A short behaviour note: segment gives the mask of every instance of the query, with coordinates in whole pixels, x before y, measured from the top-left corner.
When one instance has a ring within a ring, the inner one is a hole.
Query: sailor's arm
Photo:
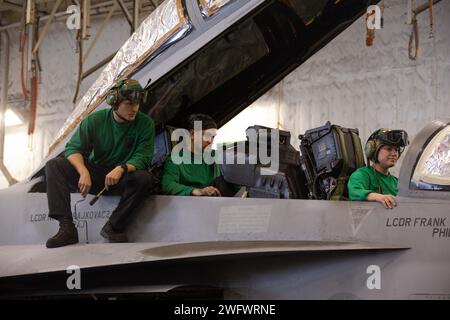
[[[153,158],[155,147],[155,126],[153,120],[150,118],[144,118],[143,122],[145,123],[140,130],[136,150],[132,156],[127,162],[128,172],[132,172],[136,170],[144,169],[150,166]]]
[[[370,188],[370,177],[365,173],[357,169],[350,177],[348,184],[348,188],[349,196],[350,200],[355,201],[368,201],[367,196],[373,191]]]
[[[397,204],[394,196],[393,196],[389,194],[385,195],[386,194],[381,194],[373,192],[369,194],[368,194],[366,199],[368,200],[366,201],[375,201],[381,203],[387,210],[388,208],[391,209],[398,205]]]
[[[397,205],[395,199],[392,195],[386,195],[374,192],[370,188],[370,178],[367,173],[357,170],[351,176],[349,180],[348,186],[349,196],[351,200],[356,201],[375,201],[381,203],[386,209],[395,207]]]
[[[116,185],[120,180],[125,173],[129,173],[135,171],[136,171],[136,167],[131,164],[127,163],[125,164],[116,166],[115,168],[108,173],[105,177],[105,182],[104,182],[106,190],[108,190],[110,186]],[[126,170],[124,167],[122,166],[126,166]]]
[[[177,195],[188,196],[192,195],[192,191],[196,188],[191,186],[187,186],[180,183],[180,172],[178,166],[173,163],[170,157],[166,161],[164,167],[164,171],[161,184],[163,193],[169,195]]]
[[[77,171],[80,175],[78,186],[82,196],[86,196],[89,192],[91,188],[92,184],[91,178],[89,172],[84,163],[84,158],[81,153],[73,153],[66,157],[71,164]]]

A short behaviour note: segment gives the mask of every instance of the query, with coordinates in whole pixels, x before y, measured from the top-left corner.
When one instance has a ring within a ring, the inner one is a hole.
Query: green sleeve
[[[356,170],[350,177],[348,184],[349,198],[353,201],[365,201],[369,193],[374,192],[370,188],[370,177],[367,173],[360,170]]]
[[[65,157],[67,157],[73,154],[79,153],[86,157],[91,153],[92,147],[89,142],[91,137],[89,130],[89,117],[81,122],[74,134],[66,145],[66,148],[64,153]]]
[[[131,158],[126,162],[132,165],[137,169],[135,170],[140,170],[150,166],[153,158],[154,153],[155,137],[155,126],[153,120],[149,119],[150,120],[146,125],[139,137],[137,143],[137,147],[135,152]]]
[[[169,157],[165,163],[163,176],[162,181],[162,193],[169,195],[175,195],[190,196],[192,192],[195,188],[193,187],[184,185],[179,183],[180,181],[180,171],[178,165],[175,165]]]

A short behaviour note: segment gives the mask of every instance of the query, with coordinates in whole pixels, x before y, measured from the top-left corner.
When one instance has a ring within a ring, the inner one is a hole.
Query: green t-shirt
[[[354,201],[366,201],[367,195],[373,192],[383,194],[389,194],[396,196],[398,192],[398,178],[390,174],[385,175],[377,171],[372,167],[361,167],[354,172],[350,177],[348,184],[349,198]]]
[[[66,157],[76,153],[81,153],[88,162],[103,166],[107,168],[113,168],[120,164],[127,163],[135,166],[137,170],[142,169],[150,165],[154,152],[155,132],[155,128],[153,120],[142,112],[138,112],[134,121],[125,123],[118,123],[113,119],[112,109],[104,109],[90,114],[87,118],[83,120],[70,140],[66,145],[65,154]]]
[[[215,178],[221,175],[219,166],[215,164],[209,165],[203,162],[200,164],[194,164],[192,160],[190,164],[174,164],[170,156],[165,163],[162,181],[162,193],[169,195],[177,195],[190,196],[192,191],[195,189],[201,189],[211,185]],[[215,156],[213,152],[211,156]]]

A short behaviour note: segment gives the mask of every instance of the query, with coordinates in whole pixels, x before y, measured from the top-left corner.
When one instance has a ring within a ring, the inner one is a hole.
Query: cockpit
[[[330,200],[348,200],[347,182],[350,175],[357,169],[366,165],[358,128],[345,128],[328,122],[322,126],[308,130],[299,137],[301,142],[297,149],[292,145],[290,132],[256,125],[248,128],[246,132],[247,140],[217,146],[221,171],[226,181],[243,187],[245,196],[251,198],[301,199]],[[434,198],[449,197],[441,192],[450,191],[450,121],[435,121],[422,130],[414,140],[405,155],[399,179],[400,195],[412,195]],[[170,131],[162,130],[156,138],[157,151],[153,163],[154,169],[162,168],[163,162],[170,154],[173,144],[170,137]],[[420,193],[421,190],[434,193]]]
[[[450,126],[447,126],[435,135],[424,149],[418,161],[411,180],[410,188],[416,190],[446,191],[450,191]]]

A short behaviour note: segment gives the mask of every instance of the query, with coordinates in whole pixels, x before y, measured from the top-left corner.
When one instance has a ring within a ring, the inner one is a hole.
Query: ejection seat
[[[308,193],[305,176],[300,166],[300,154],[290,143],[290,132],[259,126],[253,126],[246,129],[247,141],[236,142],[223,148],[223,163],[220,168],[225,180],[231,183],[245,187],[246,191],[247,197],[252,198],[308,199]],[[279,154],[278,160],[272,156],[276,150],[272,144],[274,141],[278,144]],[[262,162],[264,156],[271,163]],[[278,134],[278,139],[276,140],[276,134]]]
[[[299,136],[300,141],[301,163],[302,169],[305,174],[309,191],[309,198],[314,199],[343,200],[348,200],[348,194],[347,183],[350,176],[356,169],[365,165],[364,157],[358,129],[343,128],[337,125],[332,125],[329,121],[323,126],[308,130],[304,134]]]
[[[255,126],[247,128],[247,139],[249,130],[256,132],[258,138],[255,147],[255,141],[246,141],[238,142],[226,147],[224,153],[224,163],[221,167],[222,173],[226,181],[246,187],[249,198],[319,199],[324,200],[348,200],[347,183],[350,175],[358,168],[365,165],[364,157],[358,129],[344,128],[327,122],[324,126],[308,130],[301,136],[300,153],[290,143],[290,135],[288,131],[277,130],[260,126]],[[268,155],[274,150],[272,137],[275,132],[278,132],[279,160],[279,167],[268,175],[262,174],[264,169],[270,166],[262,164],[260,151],[267,149]],[[245,159],[245,164],[238,164],[238,158]],[[235,163],[229,163],[226,158],[233,158]],[[256,152],[249,152],[253,148]]]

